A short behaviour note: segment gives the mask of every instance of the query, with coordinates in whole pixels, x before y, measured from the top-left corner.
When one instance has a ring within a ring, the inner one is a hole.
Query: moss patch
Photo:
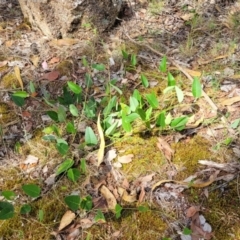
[[[167,228],[167,224],[162,221],[160,214],[154,211],[142,212],[131,210],[123,210],[122,215],[120,220],[116,220],[115,216],[108,216],[106,219],[108,224],[108,228],[104,225],[95,225],[88,231],[90,234],[92,240],[106,239],[110,239],[111,233],[108,232],[110,228],[112,233],[120,231],[121,235],[120,239],[125,240],[137,240],[142,239],[140,240],[157,239],[162,239]]]
[[[123,165],[123,170],[129,177],[134,179],[140,175],[144,175],[149,172],[156,172],[156,169],[159,169],[165,162],[165,161],[156,145],[157,141],[157,136],[150,136],[144,135],[141,137],[140,134],[137,135],[125,137],[121,140],[114,144],[118,151],[126,150],[119,155],[133,154],[134,156],[132,162],[127,164]]]
[[[0,86],[7,89],[10,88],[16,88],[20,87],[19,81],[18,80],[15,74],[16,73],[9,73],[5,75],[2,79],[0,83]]]
[[[13,109],[11,109],[9,105],[3,102],[0,102],[0,125],[3,124],[1,125],[7,124],[13,121],[18,119],[18,117],[16,113],[15,113]]]
[[[172,146],[175,151],[173,162],[174,164],[177,168],[179,172],[177,176],[177,180],[182,180],[187,177],[196,172],[199,166],[198,160],[205,159],[213,160],[212,159],[214,154],[209,150],[211,147],[210,143],[204,138],[200,137],[201,136],[196,136],[189,140],[180,142],[172,145]]]

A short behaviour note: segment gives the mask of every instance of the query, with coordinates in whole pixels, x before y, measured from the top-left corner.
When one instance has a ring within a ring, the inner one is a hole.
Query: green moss
[[[7,124],[13,121],[18,119],[17,114],[13,111],[15,110],[11,109],[9,105],[3,102],[0,102],[0,125],[2,124],[4,124],[2,125]]]
[[[0,85],[4,88],[8,89],[9,88],[16,88],[20,87],[19,81],[18,80],[15,74],[16,73],[9,73],[5,75],[2,79],[0,83]]]
[[[73,70],[73,64],[72,62],[68,60],[65,60],[63,61],[57,65],[56,69],[59,71],[61,76],[68,76],[70,77]]]
[[[199,136],[197,136],[187,141],[183,141],[173,144],[172,146],[175,152],[173,162],[174,164],[177,168],[179,172],[177,176],[178,180],[182,180],[187,177],[196,172],[199,165],[198,160],[205,159],[209,159],[209,160],[213,158],[213,154],[209,149],[211,146],[207,140],[206,139]]]
[[[134,156],[132,162],[127,164],[123,164],[123,171],[130,177],[136,178],[139,174],[143,175],[149,172],[156,172],[156,169],[159,169],[165,162],[165,161],[156,145],[157,141],[157,136],[153,136],[145,134],[140,135],[140,134],[132,136],[124,137],[122,140],[115,143],[115,147],[120,151],[125,150],[121,155],[133,154]]]
[[[139,239],[143,240],[154,239],[160,239],[164,237],[164,233],[167,228],[167,224],[161,220],[160,214],[152,210],[145,212],[141,212],[134,210],[123,210],[121,218],[118,220],[113,216],[106,216],[106,220],[108,224],[108,228],[107,229],[105,225],[95,225],[88,230],[91,235],[91,240],[107,239],[111,236],[108,230],[109,228],[112,233],[117,231],[121,231],[121,240],[135,240]]]

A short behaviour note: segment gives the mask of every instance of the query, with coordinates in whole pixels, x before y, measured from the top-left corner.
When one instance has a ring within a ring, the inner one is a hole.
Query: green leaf
[[[104,71],[105,70],[105,66],[102,64],[92,64],[92,68],[93,68],[99,71]]]
[[[180,103],[183,101],[184,97],[183,91],[177,86],[175,86],[175,90],[177,95],[178,101]]]
[[[183,234],[186,235],[191,235],[192,234],[192,230],[188,229],[190,228],[185,227],[183,230]]]
[[[161,112],[157,118],[156,123],[157,126],[165,127],[166,125],[165,121],[166,117],[165,114],[166,116],[166,112],[164,111],[162,112]]]
[[[69,208],[73,211],[75,211],[79,209],[80,203],[81,201],[80,196],[76,195],[69,195],[71,196],[66,196],[64,199],[65,202]]]
[[[131,110],[129,106],[123,103],[120,103],[121,108],[121,112],[127,115],[131,113]]]
[[[6,199],[9,200],[13,200],[16,196],[16,194],[12,191],[11,191],[5,190],[7,191],[2,191],[1,195]]]
[[[137,210],[138,208],[138,211],[142,212],[146,212],[150,210],[149,209],[147,206],[138,206]]]
[[[118,87],[111,84],[110,83],[111,88],[115,89],[121,96],[122,94],[122,90],[118,88]]]
[[[135,120],[140,117],[138,113],[132,113],[126,116],[126,121],[130,123],[134,121]]]
[[[70,122],[69,121],[66,127],[66,130],[67,132],[72,134],[76,134],[77,130],[75,128],[74,123]]]
[[[27,184],[22,186],[22,190],[29,196],[33,198],[39,197],[41,192],[41,188],[38,186],[34,184]]]
[[[116,121],[111,125],[110,126],[105,132],[106,136],[109,136],[114,134],[117,127],[118,126],[118,122]]]
[[[162,72],[166,72],[167,70],[167,60],[166,56],[164,56],[161,61],[159,65],[159,70]]]
[[[128,122],[126,114],[123,112],[122,113],[122,125],[123,129],[127,132],[130,132],[132,129],[131,124]]]
[[[117,103],[117,97],[115,96],[113,96],[108,103],[108,105],[104,108],[103,113],[105,118],[109,115],[113,107],[115,107]]]
[[[24,98],[16,96],[11,95],[11,98],[16,105],[20,107],[22,107],[25,103],[25,102]]]
[[[240,119],[238,119],[234,120],[234,122],[229,126],[234,129],[235,129],[239,126],[240,122]]]
[[[104,215],[101,210],[98,210],[96,215],[94,219],[96,222],[100,222],[98,221],[102,222],[106,222]]]
[[[96,109],[97,105],[95,100],[91,98],[92,99],[90,99],[86,102],[84,104],[84,114],[85,114],[87,118],[94,118],[96,115]]]
[[[57,122],[58,120],[58,113],[55,111],[48,111],[46,112],[49,117],[53,120]]]
[[[86,73],[85,76],[85,83],[87,88],[90,88],[93,84],[93,82],[89,73]]]
[[[57,139],[56,147],[58,151],[61,155],[66,155],[69,149],[68,143],[64,140],[62,139]]]
[[[85,134],[85,141],[87,145],[96,145],[98,142],[97,138],[91,127],[86,127]]]
[[[65,108],[61,105],[59,105],[57,112],[58,116],[58,120],[61,122],[64,122],[66,119],[66,112]]]
[[[56,172],[56,175],[58,175],[62,173],[67,171],[67,170],[73,166],[74,162],[72,159],[66,159],[58,168]]]
[[[124,59],[127,60],[129,55],[125,50],[122,50],[122,54]]]
[[[116,204],[115,209],[115,214],[117,219],[121,217],[121,212],[123,208],[118,204]]]
[[[78,117],[79,115],[77,107],[73,104],[70,104],[69,107],[70,112],[73,116]]]
[[[147,77],[145,75],[141,74],[141,79],[143,86],[147,88],[148,86],[149,88],[149,83]]]
[[[167,115],[165,121],[166,125],[169,125],[171,123],[172,119],[172,117],[171,113],[167,113],[169,114]]]
[[[195,98],[197,98],[201,97],[202,91],[201,83],[200,82],[198,77],[194,77],[192,85],[192,93]]]
[[[88,63],[85,56],[82,58],[82,60],[83,66],[86,67],[88,66]]]
[[[182,117],[176,118],[171,122],[170,126],[176,130],[180,131],[184,129],[188,120],[188,117],[184,116]]]
[[[68,81],[67,83],[69,88],[72,92],[76,94],[80,94],[82,92],[82,88],[78,85],[71,81]]]
[[[138,100],[138,103],[139,101],[140,103],[142,98],[140,93],[136,88],[133,93],[133,97]]]
[[[146,119],[146,112],[142,109],[137,109],[137,112],[142,120],[145,121]]]
[[[14,208],[12,204],[8,202],[0,201],[0,220],[4,220],[12,218],[14,215]]]
[[[82,94],[72,94],[72,90],[71,93],[68,88],[65,85],[63,88],[63,92],[62,96],[58,97],[58,100],[60,104],[64,105],[68,105],[73,104],[77,101],[80,101],[81,95]]]
[[[90,196],[85,196],[87,197],[83,198],[80,205],[82,209],[89,211],[91,210],[93,206],[92,197]]]
[[[170,86],[166,87],[163,91],[164,95],[165,94],[173,90],[174,88],[175,90],[175,86]]]
[[[46,135],[41,138],[46,141],[51,141],[56,140],[56,136],[54,135]]]
[[[87,163],[86,165],[86,160],[85,159],[81,159],[80,164],[80,168],[82,173],[85,174],[86,173]]]
[[[80,173],[79,169],[76,168],[72,168],[68,170],[67,173],[68,178],[74,182],[78,181],[78,179],[79,179],[81,174]]]
[[[35,93],[36,91],[35,87],[32,81],[30,81],[29,84],[29,88],[31,93]]]
[[[153,111],[152,107],[151,107],[147,109],[146,112],[146,120],[150,120],[151,115],[152,113],[152,109]]]
[[[131,62],[132,66],[136,66],[137,62],[137,59],[135,54],[132,54],[131,57]]]
[[[176,80],[175,79],[169,71],[168,76],[168,86],[175,86],[176,84]]]
[[[38,219],[41,223],[43,221],[44,217],[44,212],[41,208],[38,212]]]
[[[13,94],[11,95],[13,96],[22,98],[26,98],[30,96],[29,95],[27,92],[23,91],[18,91]]]
[[[158,100],[155,94],[156,93],[152,93],[150,94],[146,94],[146,98],[151,107],[154,109],[158,108],[159,104]]]
[[[31,210],[31,206],[28,204],[24,204],[22,207],[21,205],[20,214],[28,214]]]
[[[139,104],[138,100],[132,96],[130,96],[130,102],[129,100],[130,104],[130,108],[133,113],[137,108]]]

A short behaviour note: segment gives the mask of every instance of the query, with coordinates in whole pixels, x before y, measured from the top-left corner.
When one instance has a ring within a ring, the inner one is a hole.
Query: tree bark
[[[113,25],[118,14],[121,8],[122,0],[19,0],[19,1],[24,17],[28,19],[33,26],[38,28],[47,36],[51,38],[60,38],[69,36],[80,37],[84,36],[84,31],[91,29],[97,29],[100,33],[108,29]]]

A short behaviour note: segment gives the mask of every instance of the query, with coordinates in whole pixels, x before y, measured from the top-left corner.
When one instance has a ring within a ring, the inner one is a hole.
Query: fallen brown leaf
[[[15,66],[14,69],[15,74],[18,81],[23,92],[23,83],[21,78],[20,69],[18,66]]]
[[[221,102],[222,105],[228,106],[240,101],[240,96],[236,96],[238,97],[229,98],[231,99],[226,99],[222,101]]]
[[[198,206],[193,206],[189,207],[186,211],[186,216],[189,218],[193,217],[196,213],[200,211],[200,207]]]
[[[98,116],[97,122],[97,126],[98,132],[100,139],[100,144],[99,149],[97,155],[98,161],[97,166],[101,166],[100,165],[103,161],[104,157],[105,143],[104,135],[103,130],[101,126],[100,119],[100,113]]]
[[[60,60],[61,59],[57,57],[53,57],[49,62],[49,64],[51,64],[58,63]]]
[[[79,40],[77,39],[65,38],[63,39],[54,39],[51,41],[49,43],[50,46],[69,46],[79,43]]]
[[[117,202],[114,196],[110,191],[105,185],[102,185],[102,187],[100,189],[101,194],[103,195],[107,202],[108,206],[109,209],[113,211],[115,211],[115,207],[117,204]]]
[[[76,217],[75,213],[69,210],[63,215],[63,216],[60,222],[59,229],[58,227],[58,231],[60,231],[70,224],[75,218]]]
[[[4,60],[6,61],[0,61],[0,67],[2,67],[6,65],[7,65],[8,61]]]
[[[58,79],[60,73],[58,72],[60,71],[55,70],[48,73],[45,73],[42,77],[41,79],[45,79],[50,81],[54,81],[54,80]]]
[[[158,138],[157,146],[159,149],[169,162],[170,162],[173,156],[174,152],[170,146],[164,139],[160,138]]]
[[[126,164],[132,162],[132,158],[135,156],[133,154],[129,154],[124,156],[118,157],[118,162],[123,163],[121,164]]]

